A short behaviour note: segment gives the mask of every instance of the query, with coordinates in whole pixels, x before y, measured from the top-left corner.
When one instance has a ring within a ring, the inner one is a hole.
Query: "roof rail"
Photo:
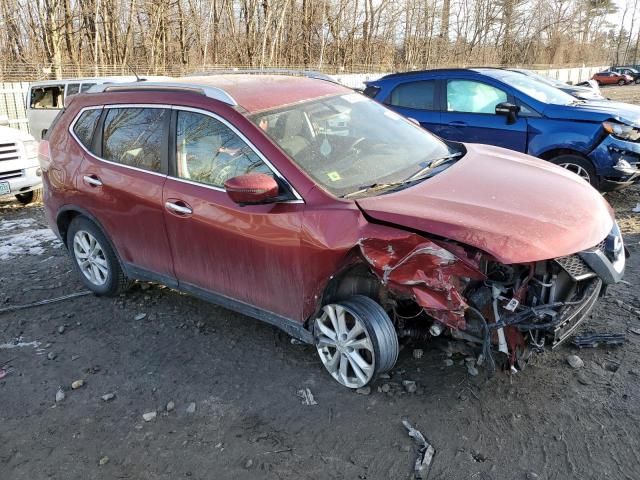
[[[177,82],[156,82],[143,81],[131,83],[109,83],[94,85],[86,93],[120,92],[133,91],[179,91],[195,93],[226,103],[232,106],[238,105],[234,98],[225,91],[217,87]]]
[[[301,70],[289,69],[269,68],[267,69],[225,69],[202,72],[197,72],[186,76],[185,78],[203,76],[223,75],[244,74],[267,75],[277,75],[300,76],[327,81],[334,83],[340,83],[328,75],[314,70]]]

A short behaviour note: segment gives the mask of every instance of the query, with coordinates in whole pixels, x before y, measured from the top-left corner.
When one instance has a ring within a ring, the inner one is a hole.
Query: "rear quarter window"
[[[73,127],[73,131],[78,140],[87,150],[92,151],[91,147],[93,138],[94,131],[102,110],[100,107],[95,109],[85,110],[78,117]]]
[[[418,81],[400,84],[393,90],[386,104],[399,107],[423,110],[434,110],[435,98],[435,81],[429,80],[427,81]]]
[[[381,89],[380,87],[374,86],[368,86],[364,89],[363,94],[366,96],[370,98],[375,98],[375,97]]]

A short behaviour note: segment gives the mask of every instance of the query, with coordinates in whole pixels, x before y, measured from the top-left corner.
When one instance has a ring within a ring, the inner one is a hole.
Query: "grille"
[[[14,178],[20,177],[22,174],[22,170],[13,170],[15,171],[0,172],[0,180],[4,180]]]
[[[0,143],[0,161],[11,160],[17,160],[19,157],[17,147],[15,143]]]
[[[577,254],[567,256],[554,259],[575,281],[591,277],[594,273],[588,266]]]

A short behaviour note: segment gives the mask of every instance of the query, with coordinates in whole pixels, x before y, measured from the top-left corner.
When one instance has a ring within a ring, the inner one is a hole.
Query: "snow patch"
[[[7,260],[14,257],[26,255],[42,255],[45,251],[45,246],[50,245],[58,249],[62,244],[51,230],[47,228],[39,229],[31,229],[36,223],[34,219],[22,219],[24,220],[0,221],[0,232],[11,232],[17,229],[22,229],[21,233],[13,233],[0,235],[0,260]]]

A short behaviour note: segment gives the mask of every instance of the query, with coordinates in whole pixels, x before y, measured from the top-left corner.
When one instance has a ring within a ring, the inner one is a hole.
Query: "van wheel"
[[[67,247],[73,259],[76,268],[84,285],[95,294],[99,296],[115,296],[130,287],[130,282],[124,274],[117,258],[109,242],[99,228],[92,222],[85,217],[79,216],[72,220],[67,233]]]
[[[28,192],[17,194],[15,196],[18,201],[22,204],[25,205],[32,203],[42,202],[43,196],[43,192],[42,188],[38,188]]]
[[[569,154],[561,155],[552,159],[551,162],[578,175],[593,186],[594,188],[598,189],[599,182],[592,163],[588,160],[577,155]]]
[[[380,373],[388,371],[395,365],[399,350],[398,340],[393,323],[382,307],[375,301],[365,296],[355,295],[342,302],[325,305],[314,324],[314,332],[315,344],[322,363],[334,379],[344,386],[354,389],[367,385]]]

